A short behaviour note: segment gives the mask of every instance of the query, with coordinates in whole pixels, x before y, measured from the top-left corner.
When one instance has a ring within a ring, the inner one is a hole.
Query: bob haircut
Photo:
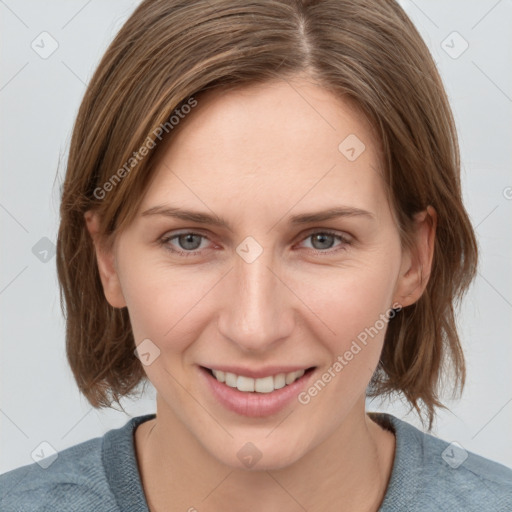
[[[60,223],[57,242],[57,266],[62,310],[66,319],[66,355],[79,388],[93,407],[108,407],[133,393],[146,376],[134,352],[135,344],[127,308],[114,308],[106,301],[96,262],[93,243],[85,225],[84,214],[89,209],[99,212],[101,238],[107,247],[133,219],[150,182],[162,139],[172,140],[175,131],[168,120],[190,111],[205,91],[216,89],[228,92],[234,88],[305,76],[356,107],[370,122],[382,149],[382,174],[404,248],[411,244],[415,215],[431,204],[437,213],[437,228],[432,270],[425,291],[417,302],[402,309],[389,322],[380,361],[367,392],[369,396],[402,394],[421,416],[426,410],[431,430],[436,407],[441,407],[440,390],[445,370],[449,370],[454,392],[463,390],[465,378],[464,358],[455,323],[455,310],[475,275],[477,264],[477,242],[461,196],[459,149],[454,121],[443,85],[429,50],[407,15],[394,0],[260,0],[251,3],[244,0],[145,0],[137,7],[108,48],[88,85],[73,130],[66,172],[61,191]]]

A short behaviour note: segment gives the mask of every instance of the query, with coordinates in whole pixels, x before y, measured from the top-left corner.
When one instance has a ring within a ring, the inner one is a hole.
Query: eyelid
[[[311,228],[299,234],[300,240],[301,240],[313,234],[319,233],[328,234],[339,237],[343,239],[348,242],[354,241],[354,237],[350,234],[345,231],[339,231],[335,229],[329,228]]]
[[[354,236],[344,231],[339,231],[335,229],[323,227],[313,227],[301,232],[296,238],[298,240],[302,240],[306,237],[316,233],[324,233],[339,236],[347,241],[354,241]],[[212,233],[208,230],[205,230],[201,228],[190,228],[186,229],[179,229],[175,231],[167,231],[158,239],[164,238],[168,239],[179,235],[192,234],[199,235],[211,241],[210,234]]]

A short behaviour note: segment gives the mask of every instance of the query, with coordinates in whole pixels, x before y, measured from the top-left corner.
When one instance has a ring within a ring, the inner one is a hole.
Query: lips
[[[285,372],[278,371],[289,368],[277,367],[278,373],[272,374],[273,369],[267,369],[255,371],[241,370],[249,373],[263,375],[262,377],[252,377],[241,372],[238,374],[231,371],[225,371],[226,367],[221,370],[216,368],[212,369],[200,366],[200,375],[204,376],[207,387],[218,401],[225,407],[232,411],[245,416],[258,417],[272,415],[293,402],[310,380],[316,367],[303,368]]]

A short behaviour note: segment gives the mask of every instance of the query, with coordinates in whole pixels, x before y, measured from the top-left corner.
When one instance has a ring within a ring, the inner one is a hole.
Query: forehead
[[[280,80],[227,91],[213,90],[198,97],[198,106],[181,122],[173,136],[160,151],[153,180],[141,204],[142,209],[169,202],[182,207],[207,207],[212,210],[228,211],[231,207],[254,213],[268,207],[282,213],[300,202],[301,209],[332,204],[345,204],[378,212],[384,197],[384,184],[381,176],[379,146],[368,121],[354,106],[315,84],[302,80]]]

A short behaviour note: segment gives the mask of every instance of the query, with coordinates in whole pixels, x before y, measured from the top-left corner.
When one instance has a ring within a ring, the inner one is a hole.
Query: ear
[[[127,306],[124,296],[122,292],[121,285],[115,261],[115,256],[113,248],[107,249],[105,245],[101,243],[99,234],[100,220],[97,213],[90,210],[83,215],[86,221],[87,228],[92,238],[95,249],[97,263],[100,276],[104,291],[105,296],[110,305],[116,308],[122,308]]]
[[[436,212],[432,206],[428,206],[425,210],[417,214],[414,219],[415,225],[415,231],[413,235],[413,242],[412,247],[404,250],[399,277],[395,289],[394,302],[399,303],[403,307],[413,304],[421,297],[427,285],[431,271],[433,259],[436,229],[437,225],[437,216]]]

